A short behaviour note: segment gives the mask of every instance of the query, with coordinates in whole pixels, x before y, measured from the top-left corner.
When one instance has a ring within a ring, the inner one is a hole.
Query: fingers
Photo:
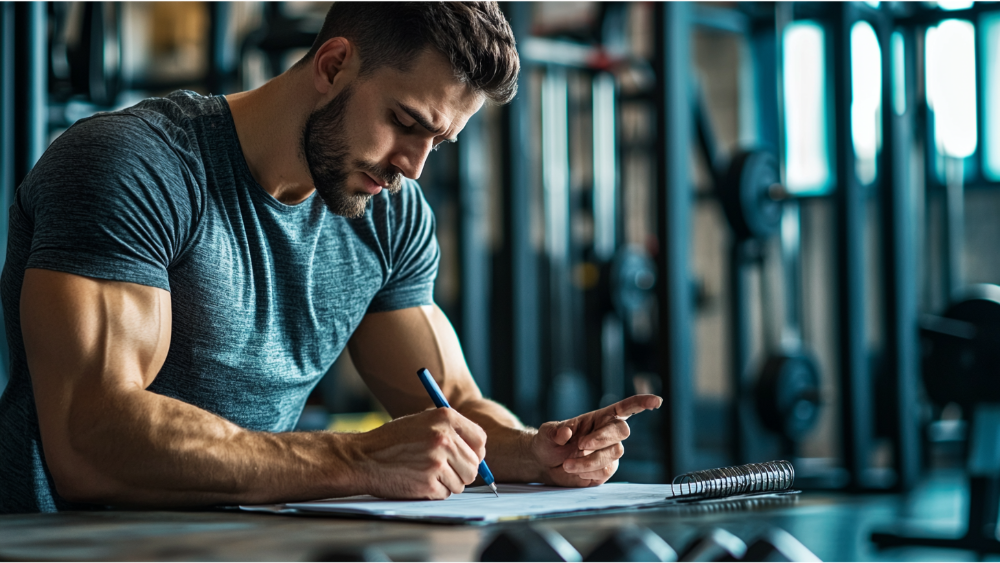
[[[458,491],[453,488],[454,479],[441,480],[452,492],[460,492],[466,484],[473,483],[478,473],[478,464],[485,456],[486,435],[483,429],[452,409],[439,409],[439,416],[447,427],[439,434],[436,446],[440,447],[443,452],[450,471],[444,471],[445,474],[453,474],[460,483]]]
[[[659,396],[646,394],[647,395],[635,395],[622,400],[602,409],[610,412],[608,413],[619,418],[627,418],[632,415],[647,410],[656,409],[661,406],[663,400]]]
[[[585,475],[600,471],[604,468],[613,464],[617,469],[617,460],[624,454],[624,446],[620,443],[616,443],[605,448],[598,450],[587,456],[575,458],[567,459],[562,465],[564,471],[570,474],[574,474],[584,478],[590,478]]]
[[[573,435],[573,429],[569,426],[562,426],[557,429],[553,438],[557,445],[562,446],[569,442]]]
[[[452,409],[440,409],[448,411],[449,421],[452,427],[458,435],[471,450],[477,458],[477,463],[485,458],[487,436],[484,430],[477,424]]]
[[[442,498],[446,498],[451,494],[457,494],[463,492],[466,484],[465,478],[449,462],[441,465],[436,472],[437,477],[437,481],[447,489],[448,493]]]
[[[625,420],[616,418],[580,439],[578,447],[582,450],[599,450],[620,442],[628,438],[630,434],[630,428]]]
[[[617,470],[620,461],[616,459],[612,463],[597,470],[576,475],[582,479],[591,481],[590,485],[602,484],[612,477]]]
[[[598,419],[607,417],[607,422],[599,426],[587,435],[581,437],[579,441],[579,448],[586,450],[598,450],[625,439],[630,435],[630,430],[625,420],[632,415],[646,410],[659,408],[662,403],[662,399],[655,395],[635,395],[597,411]]]

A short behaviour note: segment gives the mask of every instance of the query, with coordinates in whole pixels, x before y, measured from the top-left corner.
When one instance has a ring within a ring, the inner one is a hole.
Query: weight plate
[[[780,177],[777,158],[769,151],[739,151],[733,158],[720,186],[718,194],[725,213],[738,239],[766,239],[776,235],[780,227],[782,203],[772,198],[770,191],[772,186],[780,182]]]
[[[656,265],[642,247],[631,245],[619,247],[611,263],[610,286],[612,304],[620,316],[626,318],[644,305],[653,294],[656,278]]]
[[[807,354],[778,354],[770,357],[765,363],[755,389],[757,410],[761,420],[766,428],[793,441],[799,441],[813,428],[819,416],[820,380],[819,370],[815,361]]]

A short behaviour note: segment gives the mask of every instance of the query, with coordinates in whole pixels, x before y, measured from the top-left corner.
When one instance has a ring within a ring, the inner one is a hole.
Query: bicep
[[[482,396],[469,371],[456,333],[444,313],[434,304],[366,315],[350,339],[349,346],[352,360],[367,385],[392,416],[397,417],[416,412],[434,406],[415,374],[419,368],[426,368],[435,376],[449,402],[456,407],[469,400],[478,399]]]
[[[47,455],[51,446],[62,448],[69,445],[70,420],[74,427],[87,421],[78,419],[97,410],[117,393],[144,389],[153,381],[162,366],[169,348],[171,324],[170,295],[165,290],[124,282],[106,281],[43,269],[26,269],[21,293],[20,317],[23,340],[42,434]]]

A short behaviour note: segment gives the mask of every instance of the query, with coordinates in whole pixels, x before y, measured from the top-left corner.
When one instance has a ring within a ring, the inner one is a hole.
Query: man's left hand
[[[617,471],[620,457],[625,453],[622,441],[628,437],[630,432],[626,419],[632,415],[647,410],[659,408],[663,400],[655,395],[635,395],[606,407],[560,422],[549,422],[542,425],[531,441],[531,452],[543,468],[548,483],[562,486],[577,487],[597,486],[605,482]]]

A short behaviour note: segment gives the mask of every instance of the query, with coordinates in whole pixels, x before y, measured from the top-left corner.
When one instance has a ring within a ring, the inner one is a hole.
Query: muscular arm
[[[356,494],[366,488],[364,477],[353,472],[349,458],[359,456],[357,436],[322,433],[252,433],[197,407],[147,391],[163,364],[171,342],[171,295],[163,290],[129,283],[102,281],[54,271],[30,269],[25,272],[20,307],[22,329],[46,461],[60,495],[71,501],[134,505],[203,505],[225,503],[260,503]]]
[[[516,417],[501,405],[483,398],[465,362],[457,336],[443,312],[435,305],[367,315],[350,340],[351,357],[366,383],[393,417],[398,417],[430,408],[433,404],[416,376],[416,370],[424,366],[434,375],[452,406],[485,430],[487,437],[486,460],[498,482],[543,482],[567,486],[592,486],[605,482],[615,471],[624,449],[621,443],[630,433],[625,418],[643,410],[660,407],[661,398],[651,395],[637,395],[605,408],[564,421],[544,423],[538,430],[524,427]]]
[[[437,306],[433,305],[367,315],[348,343],[352,360],[367,385],[393,418],[435,407],[416,375],[418,369],[427,368],[436,379],[452,407],[484,429],[488,437],[486,460],[497,481],[528,482],[543,480],[543,469],[535,465],[530,455],[531,440],[537,430],[525,427],[508,409],[493,401],[484,399],[467,366],[456,333],[445,315]]]

